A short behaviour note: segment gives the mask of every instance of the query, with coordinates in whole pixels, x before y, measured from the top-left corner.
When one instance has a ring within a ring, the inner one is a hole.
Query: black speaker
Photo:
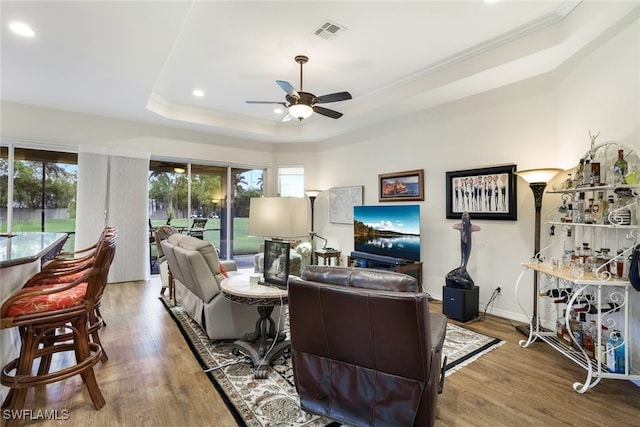
[[[456,288],[447,286],[443,286],[443,313],[448,317],[458,320],[462,322],[466,322],[478,316],[479,310],[479,287],[475,286],[470,289]]]

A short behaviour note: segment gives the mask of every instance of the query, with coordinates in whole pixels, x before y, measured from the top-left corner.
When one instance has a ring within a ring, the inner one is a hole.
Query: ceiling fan
[[[335,102],[352,99],[350,92],[339,92],[316,97],[313,93],[303,91],[303,65],[308,62],[309,58],[303,55],[299,55],[295,57],[295,61],[300,64],[300,90],[296,91],[294,87],[289,82],[278,80],[276,82],[286,93],[286,102],[270,101],[245,101],[250,104],[277,104],[282,105],[288,109],[288,113],[283,119],[283,121],[288,121],[292,118],[296,118],[301,121],[315,113],[336,119],[340,118],[343,114],[337,111],[322,107],[317,105],[318,104]]]

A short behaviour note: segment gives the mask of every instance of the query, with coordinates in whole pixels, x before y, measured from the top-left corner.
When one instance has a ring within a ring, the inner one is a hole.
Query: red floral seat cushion
[[[70,283],[80,279],[85,272],[84,271],[80,271],[75,273],[66,275],[54,276],[43,276],[28,281],[25,285],[25,287],[29,287],[47,285],[66,283]]]
[[[78,306],[83,302],[87,287],[87,283],[83,283],[66,290],[50,294],[34,296],[26,296],[14,302],[8,310],[7,316],[14,317],[26,314],[51,311]],[[29,291],[38,290],[43,290],[65,286],[57,284],[47,284],[49,285],[31,286],[27,287]],[[22,292],[27,291],[23,288]]]

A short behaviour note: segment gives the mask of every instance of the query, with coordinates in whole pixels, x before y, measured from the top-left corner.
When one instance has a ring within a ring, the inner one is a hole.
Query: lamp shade
[[[283,197],[250,198],[250,208],[248,230],[249,235],[280,238],[289,238],[302,237],[308,235],[310,226],[309,221],[308,201],[304,198]]]
[[[316,197],[322,192],[319,190],[305,190],[305,194],[309,197]]]
[[[313,111],[312,107],[308,105],[304,104],[294,104],[289,107],[289,114],[294,117],[300,120],[305,119],[312,115]]]
[[[557,168],[542,168],[538,169],[531,169],[519,171],[515,172],[515,174],[521,177],[529,183],[546,183],[559,173],[563,171],[563,169]]]

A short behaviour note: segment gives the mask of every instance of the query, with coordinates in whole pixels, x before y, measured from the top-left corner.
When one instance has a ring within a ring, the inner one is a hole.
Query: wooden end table
[[[224,279],[221,283],[221,288],[224,296],[230,300],[238,303],[256,306],[260,317],[253,332],[248,333],[242,338],[234,342],[235,348],[234,353],[242,353],[250,358],[252,365],[255,369],[254,373],[257,380],[267,378],[267,367],[277,355],[290,350],[290,341],[286,339],[286,333],[282,331],[277,331],[277,326],[271,315],[275,306],[288,304],[288,294],[286,290],[271,286],[258,284],[251,284],[249,275],[240,274]]]
[[[323,258],[323,265],[331,265],[331,260],[334,259],[335,261],[334,265],[339,266],[341,262],[341,252],[337,250],[329,249],[319,249],[314,251],[313,258],[313,264],[318,265],[319,258]]]

